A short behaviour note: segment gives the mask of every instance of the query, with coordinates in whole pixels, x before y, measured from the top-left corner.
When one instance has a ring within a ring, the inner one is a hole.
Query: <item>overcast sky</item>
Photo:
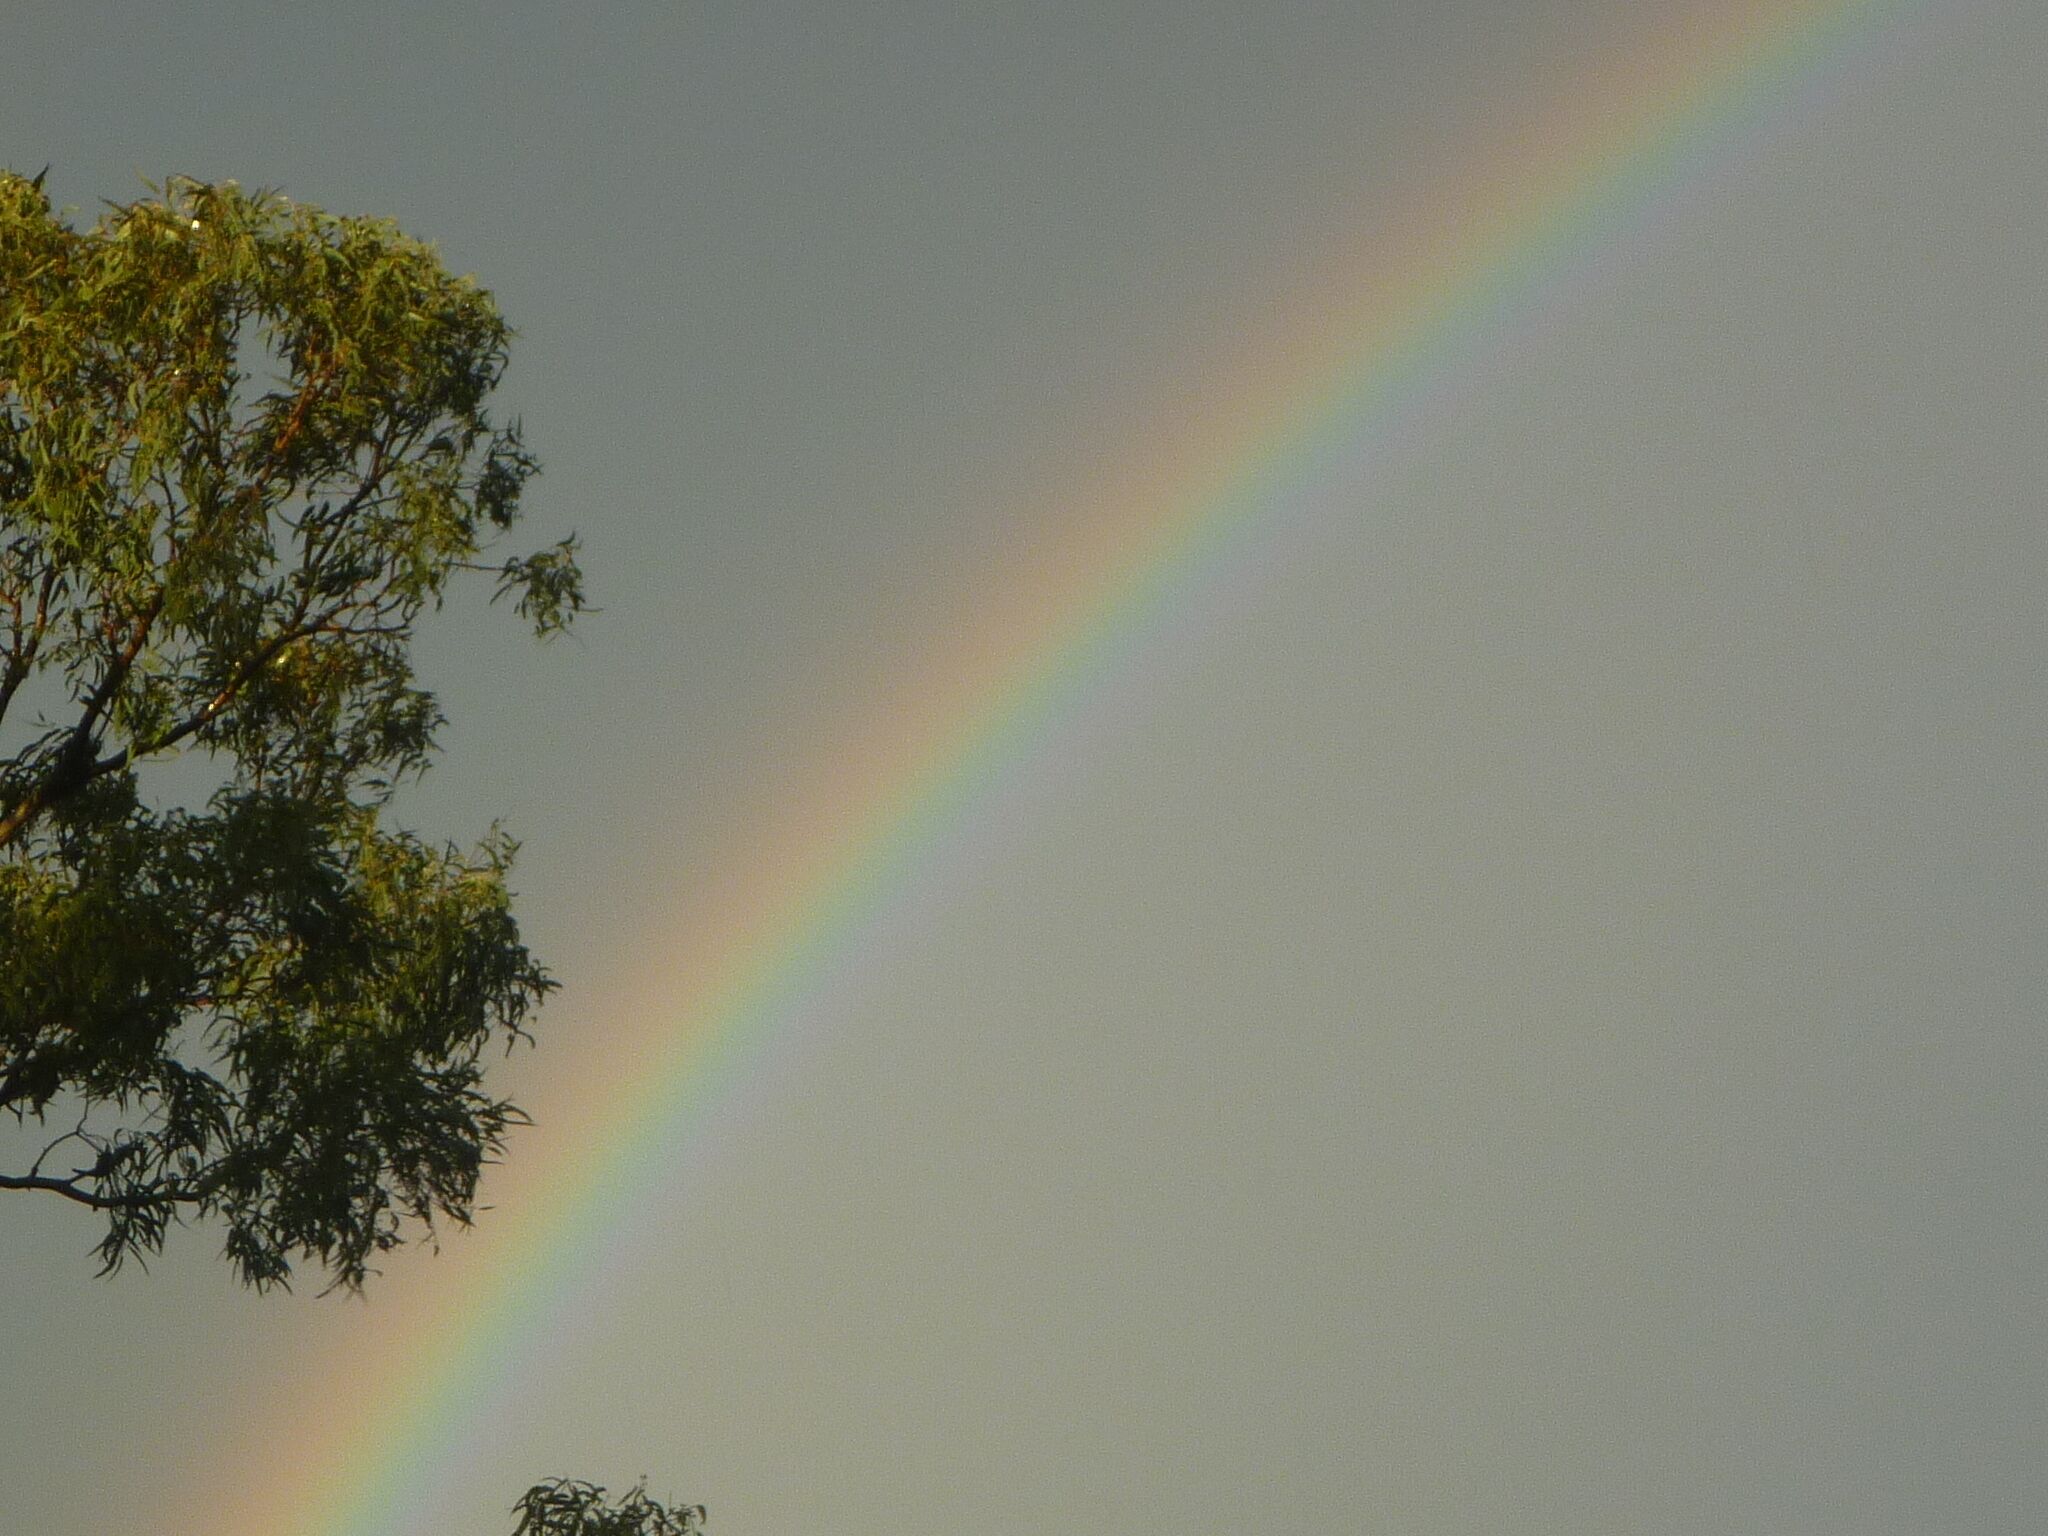
[[[2048,839],[2048,365],[2048,10],[2029,0],[1911,6],[1583,249],[1534,309],[1487,323],[1401,430],[1346,438],[1285,484],[1236,563],[1179,593],[1092,690],[1020,748],[633,1191],[627,1216],[414,1468],[415,1517],[346,1536],[497,1536],[525,1484],[561,1472],[708,1502],[717,1536],[1006,1532],[1957,1532],[2038,1530],[2046,1518]],[[338,211],[390,215],[494,290],[521,333],[505,395],[546,464],[524,537],[581,531],[598,616],[544,649],[477,601],[451,604],[421,649],[454,723],[409,821],[465,841],[509,819],[527,935],[565,985],[502,1078],[542,1119],[511,1150],[533,1191],[605,1074],[630,1081],[694,900],[837,752],[879,730],[1016,567],[1049,559],[1130,463],[1245,393],[1242,360],[1354,311],[1373,251],[1427,243],[1400,220],[1673,21],[1712,29],[1734,0],[1261,0],[1249,3],[409,5],[0,4],[0,158],[86,211],[172,172],[271,186]],[[328,1533],[332,1491],[262,1510],[251,1488],[292,1487],[304,1445],[390,1417],[334,1363],[388,1351],[452,1254],[402,1256],[363,1301],[240,1294],[200,1229],[155,1264],[95,1282],[84,1213],[13,1194],[0,1207],[0,1532]]]

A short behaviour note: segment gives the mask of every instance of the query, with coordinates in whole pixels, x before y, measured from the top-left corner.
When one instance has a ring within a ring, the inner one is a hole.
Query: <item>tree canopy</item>
[[[218,1223],[237,1275],[262,1289],[311,1264],[347,1288],[420,1224],[470,1219],[479,1175],[520,1113],[483,1085],[487,1050],[514,1041],[554,982],[521,941],[506,880],[516,844],[496,829],[474,849],[431,843],[389,822],[393,793],[430,763],[442,714],[412,667],[415,625],[465,573],[478,573],[543,636],[564,627],[585,604],[573,538],[538,552],[488,558],[536,468],[517,429],[487,413],[512,336],[490,294],[384,220],[334,216],[273,194],[178,179],[79,228],[30,179],[0,172],[0,1109],[42,1130],[0,1186],[63,1197],[99,1213],[104,1269],[152,1252],[187,1218]],[[152,793],[154,769],[180,755],[203,766],[206,788],[180,797]]]
[[[702,1536],[706,1514],[703,1506],[666,1505],[647,1495],[644,1480],[616,1501],[607,1500],[605,1488],[582,1481],[555,1479],[533,1486],[513,1508],[521,1518],[512,1536]]]

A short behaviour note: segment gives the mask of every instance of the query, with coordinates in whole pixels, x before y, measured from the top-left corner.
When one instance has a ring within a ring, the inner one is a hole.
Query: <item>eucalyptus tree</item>
[[[103,1269],[157,1250],[188,1219],[218,1226],[234,1272],[259,1289],[315,1266],[333,1286],[359,1288],[378,1255],[438,1221],[469,1221],[480,1174],[520,1112],[483,1083],[489,1049],[516,1040],[554,982],[522,943],[506,884],[515,844],[499,830],[467,850],[392,825],[392,795],[431,761],[442,710],[413,670],[415,625],[466,577],[478,577],[543,636],[564,628],[585,605],[574,539],[532,553],[493,554],[536,467],[517,430],[488,413],[511,334],[490,294],[384,220],[334,216],[276,195],[177,178],[83,226],[51,206],[40,179],[0,173],[0,1107],[22,1125],[20,1162],[0,1169],[0,1189],[72,1201],[96,1213]]]
[[[702,1505],[667,1505],[648,1496],[643,1481],[615,1501],[607,1499],[604,1487],[574,1480],[558,1479],[537,1484],[523,1496],[513,1510],[521,1519],[512,1536],[702,1536],[706,1511]]]

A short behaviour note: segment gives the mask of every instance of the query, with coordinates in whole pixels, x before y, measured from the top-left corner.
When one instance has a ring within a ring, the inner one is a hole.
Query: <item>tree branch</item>
[[[205,1197],[199,1191],[159,1185],[143,1191],[112,1195],[103,1194],[83,1186],[80,1181],[93,1177],[93,1170],[79,1170],[68,1180],[45,1175],[0,1175],[0,1189],[47,1191],[95,1210],[132,1210],[180,1204],[195,1204]]]
[[[70,1131],[61,1134],[48,1143],[38,1155],[29,1170],[29,1177],[39,1176],[44,1163],[52,1152],[67,1141],[76,1139],[88,1145],[92,1143],[85,1130],[86,1119],[82,1116],[77,1126]]]
[[[60,574],[54,565],[45,570],[38,592],[34,619],[25,636],[21,630],[18,600],[14,606],[16,643],[10,650],[4,673],[0,673],[0,720],[4,720],[7,711],[18,689],[33,669],[48,623],[50,601]]]
[[[135,620],[130,638],[109,664],[106,674],[87,699],[79,721],[69,729],[67,742],[40,783],[0,821],[0,847],[5,847],[40,815],[74,794],[105,772],[91,758],[94,730],[131,671],[162,608],[165,594],[160,586]]]
[[[132,633],[87,701],[81,717],[69,732],[70,741],[39,785],[0,820],[0,849],[9,845],[36,819],[96,780],[184,740],[222,713],[249,679],[288,644],[309,632],[303,623],[304,602],[291,625],[237,669],[227,685],[199,709],[149,743],[133,744],[104,758],[91,757],[92,733],[130,674],[166,601],[164,584],[160,583],[137,617]],[[301,387],[290,415],[275,437],[265,463],[241,493],[245,499],[260,499],[281,469],[286,451],[304,428],[311,409],[338,367],[331,358]],[[379,442],[369,477],[345,506],[345,511],[357,507],[382,477],[383,443]],[[8,687],[0,695],[0,714],[17,686],[10,663]],[[37,637],[39,641],[52,571],[46,579],[44,601],[39,604]],[[329,623],[349,606],[345,602],[324,614],[319,625]]]

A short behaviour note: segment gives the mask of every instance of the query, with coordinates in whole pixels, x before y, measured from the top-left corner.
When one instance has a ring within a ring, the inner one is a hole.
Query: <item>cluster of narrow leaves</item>
[[[665,1505],[647,1496],[643,1480],[615,1503],[606,1501],[605,1488],[585,1482],[557,1479],[534,1486],[514,1507],[521,1520],[513,1536],[697,1536],[705,1530],[704,1506]]]
[[[386,822],[393,791],[428,765],[441,713],[411,665],[415,625],[463,572],[483,572],[541,634],[563,628],[584,605],[573,539],[541,553],[486,560],[536,467],[513,426],[494,423],[484,406],[504,370],[510,333],[489,294],[385,221],[336,217],[275,195],[178,179],[80,229],[51,206],[39,182],[0,171],[0,1110],[56,1133],[26,1167],[0,1169],[0,1188],[44,1190],[100,1212],[106,1268],[153,1251],[188,1216],[219,1221],[238,1275],[263,1288],[310,1261],[350,1288],[416,1223],[470,1219],[479,1175],[519,1113],[481,1083],[486,1047],[511,1040],[553,984],[521,942],[505,881],[514,843],[497,832],[473,851],[432,845]],[[195,805],[152,799],[151,768],[181,754],[203,759],[214,787]]]

